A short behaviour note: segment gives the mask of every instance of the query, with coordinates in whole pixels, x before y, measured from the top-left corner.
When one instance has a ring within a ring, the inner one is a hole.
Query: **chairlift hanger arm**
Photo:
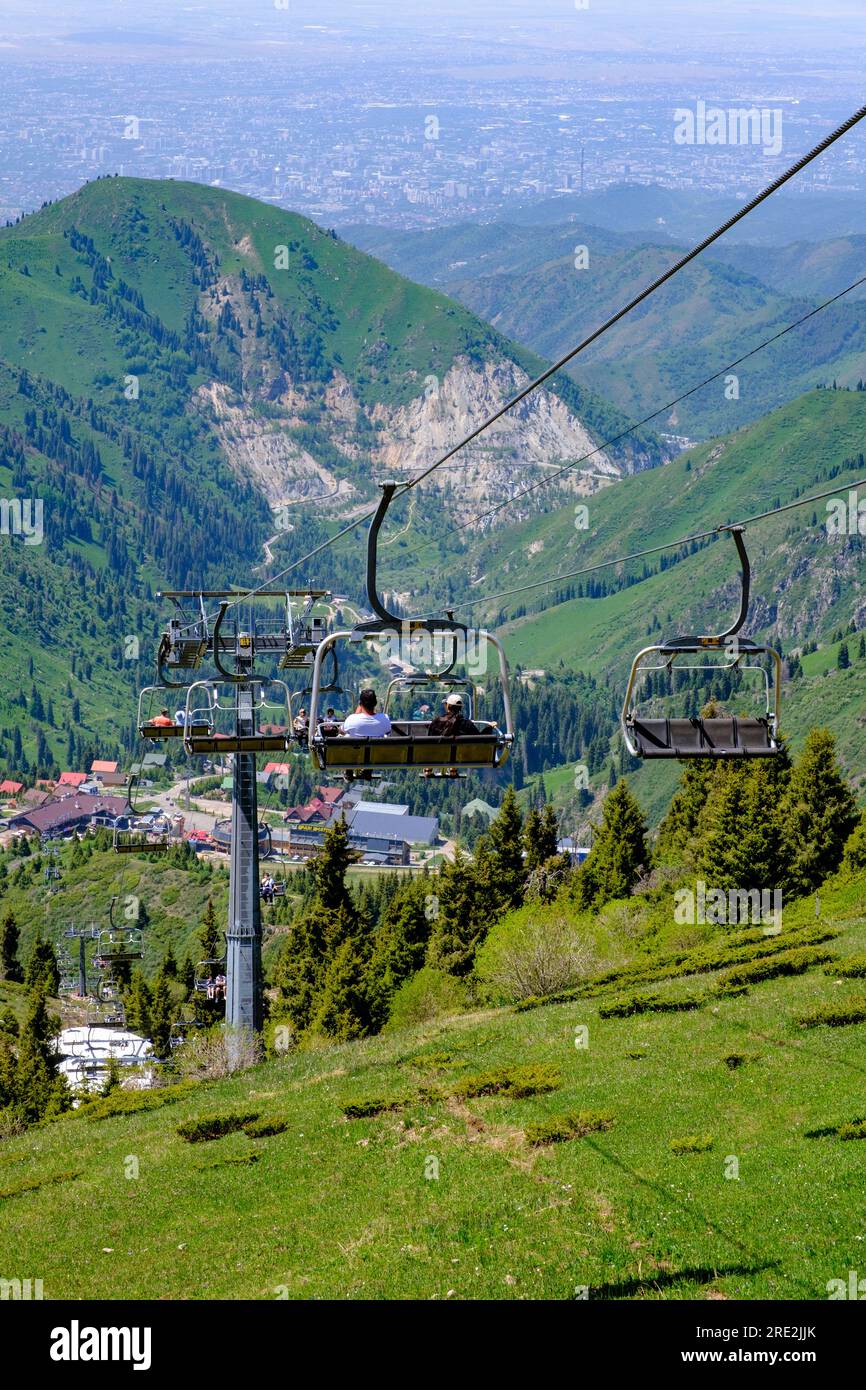
[[[388,481],[381,484],[382,494],[376,512],[371,521],[367,541],[366,593],[368,605],[377,616],[373,622],[358,624],[356,630],[361,633],[372,633],[386,629],[411,632],[416,631],[466,633],[466,626],[454,620],[451,614],[444,618],[402,618],[388,610],[378,592],[377,566],[379,533],[391,502],[400,485],[394,481]],[[453,659],[449,666],[444,674],[453,667]]]
[[[741,584],[740,607],[736,619],[727,629],[719,634],[675,637],[661,644],[661,650],[674,650],[682,646],[687,650],[706,647],[721,647],[741,630],[747,618],[750,600],[750,590],[751,572],[749,559],[744,540],[744,526],[739,524],[718,528],[720,532],[727,532],[732,535],[736,546],[741,568],[740,580]]]

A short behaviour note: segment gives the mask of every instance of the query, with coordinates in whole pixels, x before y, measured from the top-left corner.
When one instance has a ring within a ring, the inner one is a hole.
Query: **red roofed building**
[[[117,761],[100,760],[98,759],[92,762],[90,770],[91,774],[108,773],[117,773],[119,765]]]
[[[78,787],[87,780],[87,774],[83,773],[68,771],[63,771],[60,776],[58,785],[67,786],[74,788]]]
[[[10,796],[17,796],[23,789],[23,783],[14,781],[9,779],[5,779],[0,784],[0,794]]]
[[[302,824],[327,824],[333,819],[339,809],[337,804],[343,795],[343,789],[336,787],[320,787],[317,794],[304,806],[291,807],[285,812],[284,821]]]
[[[288,776],[290,773],[290,766],[288,763],[268,762],[263,769],[264,775],[281,775]]]

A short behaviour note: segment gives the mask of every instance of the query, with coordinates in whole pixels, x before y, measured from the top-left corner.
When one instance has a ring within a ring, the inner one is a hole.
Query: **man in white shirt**
[[[360,692],[358,705],[355,712],[347,717],[340,728],[343,734],[359,737],[381,738],[391,733],[391,721],[385,713],[376,713],[377,699],[376,692],[371,689],[365,689]]]

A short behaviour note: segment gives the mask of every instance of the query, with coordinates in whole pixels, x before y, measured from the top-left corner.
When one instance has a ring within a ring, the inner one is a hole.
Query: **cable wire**
[[[470,600],[460,606],[469,608],[526,592],[621,564],[672,549],[678,549],[690,544],[711,538],[732,530],[745,527],[794,509],[812,504],[838,494],[841,488],[837,487],[765,511],[739,521],[722,523],[708,530],[692,534],[671,542],[664,543],[565,573],[529,583],[510,590]],[[850,490],[866,486],[866,476],[843,485]]]

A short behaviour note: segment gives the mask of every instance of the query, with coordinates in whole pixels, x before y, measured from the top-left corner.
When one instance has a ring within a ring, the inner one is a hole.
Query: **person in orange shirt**
[[[168,708],[162,708],[159,715],[150,720],[149,723],[154,726],[165,727],[173,727],[174,721],[169,715]]]

